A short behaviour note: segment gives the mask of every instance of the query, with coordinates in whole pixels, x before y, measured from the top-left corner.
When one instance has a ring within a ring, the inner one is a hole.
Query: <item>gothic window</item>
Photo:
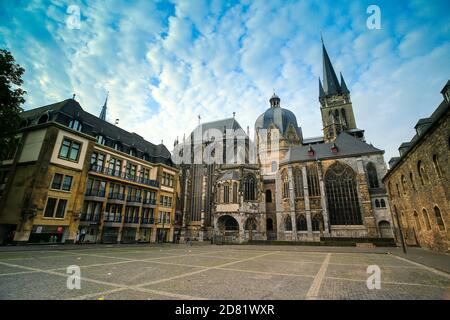
[[[330,223],[334,225],[358,225],[362,224],[362,219],[357,190],[357,184],[354,171],[349,167],[338,162],[332,165],[326,172],[325,179],[326,191],[329,209]]]
[[[383,208],[387,207],[386,206],[385,200],[383,199],[381,199],[380,202],[380,206]]]
[[[286,231],[292,231],[292,223],[290,215],[287,215],[284,220],[285,230]]]
[[[418,231],[422,230],[421,229],[421,226],[418,214],[415,210],[414,213],[413,213],[416,226]]]
[[[248,201],[249,200],[256,200],[256,180],[254,176],[253,175],[249,175],[245,178],[244,185],[244,200]]]
[[[304,215],[301,215],[297,217],[297,231],[307,231],[307,223],[306,219]]]
[[[272,193],[270,189],[267,189],[266,192],[266,201],[267,203],[271,203],[272,201]]]
[[[316,214],[312,219],[312,231],[321,231],[322,227],[322,216],[320,214]]]
[[[266,227],[267,231],[272,231],[273,229],[273,220],[270,218],[269,217],[266,221]]]
[[[433,163],[436,173],[439,178],[443,175],[442,174],[438,161],[438,157],[435,153],[433,156]]]
[[[307,176],[308,188],[309,196],[320,196],[320,191],[317,167],[316,165],[308,165],[307,168]]]
[[[341,115],[343,120],[345,124],[346,126],[347,124],[347,119],[346,115],[345,110],[343,107],[341,110]]]
[[[423,164],[421,160],[419,160],[417,164],[417,169],[419,177],[420,177],[421,183],[423,186],[426,183],[428,183],[428,177],[425,171],[424,165]]]
[[[234,182],[233,185],[233,203],[237,203],[238,201],[237,197],[238,193],[238,187],[237,182]]]
[[[298,197],[303,197],[303,181],[302,172],[300,168],[296,168],[294,171],[294,182],[295,196]]]
[[[339,121],[339,111],[337,108],[334,112],[335,119],[338,123]]]
[[[400,191],[398,183],[397,182],[396,187],[398,197],[400,197]]]
[[[378,199],[376,199],[375,202],[375,207],[379,208],[380,207],[380,203]]]
[[[410,180],[412,188],[412,190],[415,190],[415,187],[413,174],[414,173],[410,172]]]
[[[367,172],[368,176],[369,188],[377,188],[379,187],[379,183],[378,178],[377,171],[374,164],[371,162],[369,162],[366,167]]]
[[[224,184],[223,190],[224,194],[223,199],[224,199],[224,203],[229,203],[230,197],[229,198],[230,194],[230,192],[229,194],[230,189],[228,184]]]
[[[435,215],[436,221],[436,222],[438,225],[440,231],[445,231],[445,227],[440,210],[436,205],[434,208]]]
[[[394,193],[392,189],[392,185],[390,181],[388,184],[388,189],[390,197],[392,198],[394,197]]]
[[[427,210],[424,208],[422,211],[423,219],[424,219],[427,230],[431,230],[431,226]]]
[[[404,175],[402,173],[401,178],[401,182],[403,193],[404,194],[406,194],[407,189],[406,188],[406,179]]]
[[[288,198],[289,196],[289,180],[287,170],[284,170],[282,174],[283,188],[282,195],[283,193],[283,198]]]

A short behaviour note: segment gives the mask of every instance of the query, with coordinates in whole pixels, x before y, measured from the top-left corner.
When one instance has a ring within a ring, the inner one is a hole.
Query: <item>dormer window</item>
[[[38,124],[42,124],[48,122],[49,120],[49,115],[47,112],[42,115],[40,117],[38,121]]]
[[[129,153],[130,156],[136,156],[137,152],[136,153],[136,149],[132,148],[130,148]]]
[[[101,135],[97,135],[97,143],[103,145],[105,145],[106,140],[104,136]]]
[[[75,119],[72,119],[69,124],[69,127],[77,131],[81,131],[82,130],[82,126],[81,122]]]
[[[115,142],[114,145],[114,149],[117,151],[121,151],[121,145],[117,142]]]
[[[333,143],[332,147],[331,148],[331,152],[333,153],[337,153],[338,151],[338,146],[337,148],[336,144]]]
[[[308,154],[310,156],[314,156],[315,153],[311,146],[312,145],[309,145]]]

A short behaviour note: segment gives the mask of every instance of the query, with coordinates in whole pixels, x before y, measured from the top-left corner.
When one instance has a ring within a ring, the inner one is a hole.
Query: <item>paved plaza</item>
[[[0,252],[0,299],[86,299],[90,300],[131,299],[338,299],[450,299],[450,274],[393,254],[387,254],[381,250],[356,253],[354,249],[313,247],[248,246],[180,245],[158,246],[89,246],[66,249],[46,247],[30,250],[26,248]],[[81,288],[69,290],[67,286],[67,266],[78,265],[81,271]],[[381,271],[381,288],[369,290],[366,281],[370,274],[366,272],[369,265],[378,265]]]

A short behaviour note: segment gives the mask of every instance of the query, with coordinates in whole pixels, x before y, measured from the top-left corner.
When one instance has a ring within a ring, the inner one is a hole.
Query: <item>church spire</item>
[[[323,88],[326,95],[339,94],[341,89],[335,72],[330,60],[322,39],[323,59]]]
[[[321,98],[325,97],[325,93],[322,85],[320,77],[319,78],[319,98]]]
[[[342,75],[342,73],[340,73],[340,79],[341,93],[346,94],[350,93],[348,89],[346,84]]]
[[[107,107],[107,103],[109,92],[110,91],[108,91],[105,101],[100,114],[99,117],[101,119],[106,121],[106,115]]]

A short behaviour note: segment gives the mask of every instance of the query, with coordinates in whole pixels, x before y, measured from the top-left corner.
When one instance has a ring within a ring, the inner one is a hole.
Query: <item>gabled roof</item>
[[[313,145],[304,145],[290,148],[285,158],[280,163],[285,163],[301,161],[311,161],[335,158],[353,157],[366,154],[383,153],[384,151],[362,141],[345,132],[341,132],[334,142],[321,143]],[[333,154],[332,149],[333,145],[337,146],[338,152]],[[314,152],[314,156],[309,154],[310,146]]]

